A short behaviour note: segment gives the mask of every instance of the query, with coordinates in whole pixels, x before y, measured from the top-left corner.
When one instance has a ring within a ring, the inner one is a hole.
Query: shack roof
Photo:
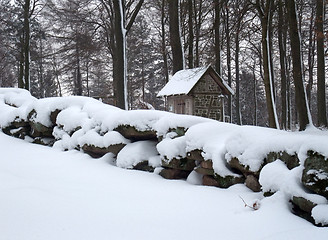
[[[234,92],[229,86],[218,74],[211,66],[202,67],[196,68],[191,69],[181,70],[175,73],[170,80],[164,87],[157,95],[158,97],[162,96],[181,95],[187,95],[204,75],[205,73],[209,73],[210,75],[217,83],[222,89],[223,93],[227,95],[233,95]]]

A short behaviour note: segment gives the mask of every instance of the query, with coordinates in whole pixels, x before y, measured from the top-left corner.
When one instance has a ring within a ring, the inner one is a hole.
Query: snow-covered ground
[[[271,197],[262,198],[261,193],[254,193],[241,184],[235,185],[227,189],[194,185],[182,180],[165,180],[157,174],[123,169],[112,165],[111,155],[106,155],[100,159],[93,159],[87,155],[75,150],[64,152],[58,149],[41,146],[7,136],[0,132],[0,240],[71,240],[146,239],[308,239],[328,239],[328,228],[320,228],[290,213],[290,206],[285,199],[285,195],[279,192]],[[256,211],[244,206],[242,198],[249,206],[258,199],[261,207]]]

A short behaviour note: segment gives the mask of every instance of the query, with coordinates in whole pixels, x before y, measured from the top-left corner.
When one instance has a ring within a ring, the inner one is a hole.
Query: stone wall
[[[216,120],[222,119],[221,112],[221,99],[218,97],[223,93],[218,85],[209,75],[205,75],[196,85],[192,90],[191,94],[194,98],[194,115],[198,116],[207,117]]]

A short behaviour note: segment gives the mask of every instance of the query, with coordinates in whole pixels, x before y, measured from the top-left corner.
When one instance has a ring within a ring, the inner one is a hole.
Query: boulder
[[[179,170],[189,171],[191,172],[196,166],[196,164],[194,160],[190,160],[186,158],[176,159],[178,158],[173,158],[173,159],[169,161],[165,159],[161,161],[161,165],[166,168],[178,169]]]
[[[234,170],[238,170],[240,172],[245,176],[249,175],[253,175],[257,177],[259,176],[260,170],[254,172],[249,169],[249,166],[245,166],[241,163],[240,163],[238,158],[235,157],[228,161],[228,165]]]
[[[147,161],[143,161],[141,162],[140,162],[136,165],[133,167],[133,169],[138,170],[152,172],[154,172],[154,167],[150,166],[149,167],[149,162]]]
[[[166,179],[186,179],[190,173],[192,171],[187,171],[176,169],[167,168],[163,168],[159,174],[161,176]]]
[[[293,204],[293,209],[292,209],[294,214],[307,220],[314,224],[315,224],[315,222],[311,215],[312,209],[318,204],[316,204],[309,200],[302,197],[299,197],[293,196],[291,200],[292,206]]]
[[[202,184],[205,186],[212,186],[219,187],[219,183],[215,180],[213,176],[205,175],[204,175],[202,180]]]
[[[187,155],[187,159],[192,160],[199,162],[205,161],[204,160],[204,159],[202,155],[202,152],[204,151],[197,149],[195,150],[193,150],[189,152],[187,152],[186,157]]]
[[[208,186],[213,186],[221,188],[228,188],[233,185],[236,184],[245,182],[244,181],[244,177],[242,176],[225,176],[223,177],[219,175],[215,174],[214,176],[206,175],[203,176],[203,185]]]
[[[105,148],[106,147],[99,147],[92,145],[86,144],[82,146],[82,150],[89,155],[94,158],[99,158],[110,152],[114,154],[115,155],[119,154],[117,153],[127,144],[123,144],[121,143],[119,144],[111,145]]]
[[[200,165],[202,168],[209,169],[213,169],[213,164],[212,160],[204,160],[206,161],[201,161]]]
[[[205,175],[215,176],[213,175],[215,174],[213,169],[210,169],[201,167],[197,167],[196,169],[195,167],[195,171],[200,174]]]
[[[269,152],[271,153],[267,154],[266,161],[268,163],[270,163],[278,159],[279,159],[284,162],[289,170],[290,170],[300,165],[300,162],[298,158],[297,153],[295,153],[291,155],[289,154],[285,151],[282,151],[278,152]]]
[[[114,129],[114,130],[118,132],[126,138],[132,140],[132,141],[149,140],[157,140],[157,135],[156,131],[152,130],[147,130],[143,131],[137,130],[134,126],[126,125],[119,125],[118,127]]]
[[[260,192],[261,190],[261,186],[258,180],[255,176],[251,175],[249,175],[246,177],[245,184],[249,189],[250,189],[255,192]]]
[[[302,182],[305,187],[313,192],[323,196],[327,198],[328,200],[328,158],[316,152],[312,151],[308,151],[308,156],[304,163],[304,168],[302,176]]]
[[[221,176],[217,174],[215,174],[214,177],[215,180],[217,181],[220,188],[228,188],[233,185],[240,183],[244,183],[245,179],[244,176],[240,175],[233,175]]]

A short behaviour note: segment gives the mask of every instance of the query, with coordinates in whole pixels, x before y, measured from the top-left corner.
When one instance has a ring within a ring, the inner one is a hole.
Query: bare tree
[[[316,13],[316,28],[317,50],[317,97],[318,119],[318,126],[327,127],[327,122],[326,101],[326,96],[325,71],[325,67],[324,44],[324,38],[325,38],[323,29],[324,15],[324,0],[317,0]]]
[[[305,91],[303,77],[302,64],[302,60],[300,48],[300,38],[297,19],[297,14],[295,2],[294,0],[287,0],[287,9],[289,21],[289,28],[290,36],[291,50],[293,66],[293,74],[295,89],[295,93],[296,105],[299,121],[299,130],[305,130],[308,124],[312,123]]]

